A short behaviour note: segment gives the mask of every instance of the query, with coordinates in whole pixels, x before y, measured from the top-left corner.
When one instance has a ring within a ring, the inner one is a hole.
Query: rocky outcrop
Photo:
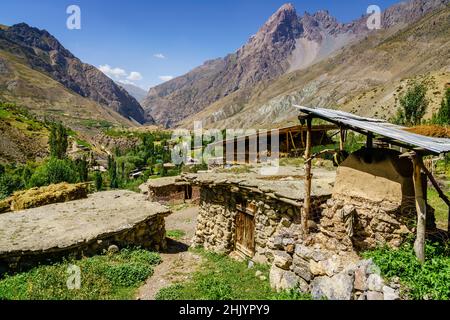
[[[46,31],[31,27],[24,23],[20,23],[12,26],[4,30],[0,30],[0,49],[8,52],[25,60],[29,66],[36,70],[43,72],[69,89],[78,94],[106,106],[119,113],[125,117],[136,121],[142,123],[146,122],[153,123],[153,119],[149,117],[145,117],[143,109],[135,98],[96,68],[91,65],[82,62],[60,44],[58,40]]]

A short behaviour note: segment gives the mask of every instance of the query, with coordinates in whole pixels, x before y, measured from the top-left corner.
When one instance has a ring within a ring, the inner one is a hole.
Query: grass
[[[405,293],[409,299],[418,300],[450,300],[450,243],[445,244],[434,244],[428,243],[426,246],[426,262],[422,265],[419,263],[414,253],[413,247],[411,243],[407,243],[397,250],[386,247],[382,247],[372,251],[367,252],[363,254],[366,258],[372,258],[375,263],[380,269],[383,275],[387,278],[398,277],[403,285],[406,289]]]
[[[182,239],[186,234],[183,230],[169,230],[166,232],[166,236],[169,238],[176,240]]]
[[[0,281],[0,300],[124,300],[133,299],[136,291],[153,273],[153,267],[160,263],[160,256],[156,253],[138,249],[123,249],[118,253],[91,257],[78,260],[72,259],[51,265],[43,265],[26,272],[6,277]],[[81,289],[68,290],[67,283],[69,275],[68,268],[71,264],[79,267],[81,271]]]
[[[269,283],[269,266],[256,264],[253,268],[248,268],[247,262],[240,262],[233,260],[227,256],[220,255],[196,249],[195,252],[203,257],[203,261],[199,270],[194,273],[191,280],[183,283],[178,283],[163,289],[156,296],[156,300],[295,300],[305,300],[311,297],[297,292],[287,292],[277,293],[272,290]],[[256,271],[260,271],[267,279],[261,280],[255,276]]]
[[[428,191],[428,204],[435,209],[435,213],[436,223],[439,228],[445,230],[447,230],[448,224],[448,214],[449,210],[447,205],[445,203],[439,196],[437,192],[434,188],[429,188]],[[450,198],[450,192],[446,191],[446,195]]]

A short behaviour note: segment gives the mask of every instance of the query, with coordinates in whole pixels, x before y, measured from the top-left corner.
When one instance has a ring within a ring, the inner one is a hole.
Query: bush
[[[450,267],[449,246],[448,245],[426,243],[426,255],[427,259],[423,265],[419,263],[414,253],[413,244],[407,243],[397,250],[386,247],[379,248],[373,251],[366,252],[364,256],[368,258],[372,258],[379,268],[384,276],[388,278],[399,277],[404,286],[406,286],[409,298],[417,300],[425,299],[440,300],[446,300],[450,299]]]
[[[6,173],[5,173],[0,175],[0,200],[6,198],[10,196],[16,191],[22,189],[24,186],[23,182],[20,176],[14,174]]]
[[[63,182],[71,183],[75,183],[79,181],[78,177],[78,173],[72,161],[66,159],[62,159],[51,158],[45,163],[39,167],[31,177],[29,183],[28,182],[29,187],[39,187],[48,185],[53,184],[57,184]]]
[[[437,114],[433,115],[432,122],[432,123],[446,126],[450,125],[450,88],[447,88],[445,95],[441,103],[441,106]]]

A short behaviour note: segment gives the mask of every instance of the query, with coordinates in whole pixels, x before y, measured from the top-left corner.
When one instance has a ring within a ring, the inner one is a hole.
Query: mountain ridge
[[[32,27],[25,23],[20,23],[6,28],[0,29],[0,49],[6,51],[23,58],[30,67],[38,71],[46,74],[80,96],[87,98],[106,106],[119,113],[123,116],[140,123],[148,122],[153,124],[153,118],[145,118],[143,110],[138,101],[134,98],[124,89],[120,87],[113,81],[92,65],[84,63],[63,46],[58,40],[47,31]]]
[[[147,114],[153,116],[158,123],[168,127],[172,127],[184,122],[185,118],[193,117],[218,101],[227,100],[228,96],[237,94],[242,97],[240,102],[226,105],[222,112],[228,116],[238,113],[245,108],[245,101],[254,89],[275,80],[288,73],[303,70],[335,54],[343,48],[361,40],[375,31],[370,31],[366,26],[367,14],[349,23],[340,23],[325,10],[320,10],[313,14],[306,13],[299,18],[292,4],[286,4],[276,11],[250,40],[235,52],[223,58],[210,60],[186,74],[151,89],[142,104]],[[385,29],[400,29],[416,21],[428,13],[449,3],[448,0],[413,0],[408,2],[397,4],[382,12],[382,24]]]

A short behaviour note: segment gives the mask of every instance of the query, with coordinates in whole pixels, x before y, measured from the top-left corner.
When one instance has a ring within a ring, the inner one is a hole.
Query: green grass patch
[[[436,223],[439,228],[445,230],[447,230],[448,224],[448,214],[449,210],[447,205],[445,203],[439,196],[438,192],[433,188],[429,188],[428,191],[428,204],[435,209],[435,213]],[[450,192],[446,191],[446,195],[450,198]]]
[[[166,236],[169,238],[176,240],[178,240],[184,237],[187,234],[184,231],[180,230],[169,230],[166,232]]]
[[[200,250],[195,250],[195,252],[203,257],[203,261],[200,269],[193,274],[192,280],[183,283],[179,283],[163,289],[156,296],[156,300],[287,300],[291,299],[300,300],[305,300],[310,298],[310,296],[295,292],[288,292],[278,293],[271,289],[269,281],[269,266],[256,264],[253,268],[248,268],[248,263],[235,261],[227,256],[220,255]],[[255,276],[256,271],[260,271],[266,277],[265,281]]]
[[[399,277],[406,290],[405,294],[411,299],[416,300],[450,300],[450,251],[449,242],[447,245],[427,243],[426,248],[426,260],[423,265],[419,263],[414,253],[413,247],[411,243],[407,243],[397,250],[386,247],[379,248],[375,250],[364,253],[364,258],[372,258],[375,263],[380,269],[382,273],[386,278]]]
[[[98,256],[77,260],[73,259],[52,265],[40,266],[26,272],[6,277],[0,281],[0,299],[13,300],[119,300],[133,299],[137,288],[144,283],[146,279],[153,274],[153,267],[161,262],[159,254],[139,249],[123,249],[119,253]],[[67,286],[68,268],[71,264],[77,266],[81,269],[81,289],[68,290]]]

